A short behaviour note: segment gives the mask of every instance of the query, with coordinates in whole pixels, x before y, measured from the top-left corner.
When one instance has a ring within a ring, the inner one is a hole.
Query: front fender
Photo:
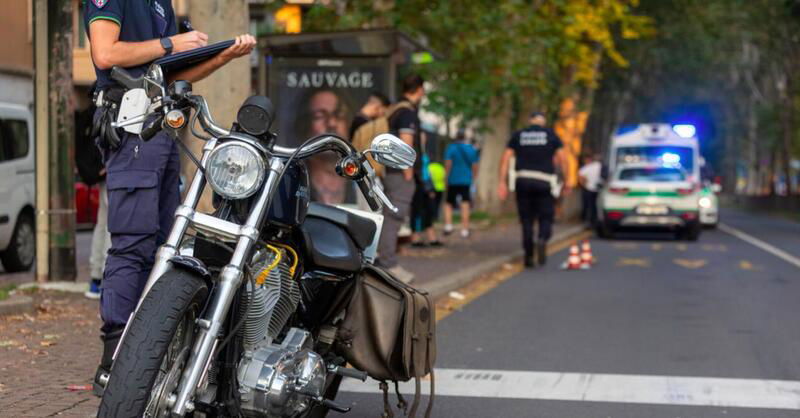
[[[212,277],[211,273],[203,262],[195,257],[184,255],[176,255],[169,260],[173,267],[185,271],[196,274],[204,280],[209,286],[211,285]]]

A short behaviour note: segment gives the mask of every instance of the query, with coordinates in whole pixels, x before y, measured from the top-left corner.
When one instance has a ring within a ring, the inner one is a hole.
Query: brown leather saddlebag
[[[397,390],[397,382],[415,379],[416,393],[408,415],[414,417],[420,402],[420,379],[430,374],[431,395],[425,416],[429,417],[433,406],[434,384],[433,367],[436,355],[434,306],[427,292],[416,289],[399,281],[383,270],[369,265],[357,278],[343,321],[339,324],[337,350],[353,367],[366,372],[374,379],[381,381],[381,388],[384,392],[385,416],[393,416],[388,404],[387,381],[393,381]],[[405,410],[405,402],[398,393],[401,408]]]

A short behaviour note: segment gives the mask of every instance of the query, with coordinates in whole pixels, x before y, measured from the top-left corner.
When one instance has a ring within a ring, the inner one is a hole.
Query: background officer
[[[534,266],[534,253],[537,265],[545,265],[546,259],[547,241],[551,238],[555,212],[555,200],[561,190],[556,171],[565,167],[563,160],[562,143],[559,137],[550,129],[545,127],[546,118],[542,112],[533,112],[529,119],[529,126],[513,134],[501,159],[499,193],[500,200],[505,200],[508,193],[507,179],[509,162],[512,156],[516,159],[515,167],[516,175],[516,192],[518,211],[522,227],[523,245],[525,256],[524,260],[526,268]],[[535,244],[533,237],[533,224],[538,221],[538,236]]]
[[[112,245],[108,255],[101,292],[101,309],[104,352],[95,379],[110,369],[111,358],[122,331],[142,292],[153,263],[157,247],[163,243],[172,223],[175,210],[179,203],[179,160],[176,145],[163,131],[145,143],[138,135],[122,134],[118,144],[111,144],[101,136],[98,141],[105,158],[109,207],[108,229],[111,235]],[[91,52],[97,78],[96,92],[102,91],[106,97],[113,97],[112,90],[118,95],[121,87],[110,78],[111,68],[117,66],[124,68],[134,77],[142,76],[152,61],[163,56],[206,46],[208,37],[199,31],[177,34],[176,19],[170,0],[86,0],[85,23],[90,40]],[[236,38],[235,44],[215,57],[179,73],[169,75],[169,81],[179,79],[194,82],[201,80],[233,59],[249,54],[255,45],[255,39],[248,34]],[[94,121],[99,122],[105,109],[99,109]],[[95,383],[95,392],[99,394],[101,387]]]

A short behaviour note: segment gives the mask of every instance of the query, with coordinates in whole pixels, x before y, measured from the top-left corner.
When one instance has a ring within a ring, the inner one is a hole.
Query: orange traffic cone
[[[562,269],[567,270],[576,270],[581,268],[581,258],[579,254],[579,249],[578,245],[572,245],[570,248],[570,252],[567,261],[566,260],[562,266]]]
[[[594,259],[589,241],[585,240],[581,246],[581,252],[580,256],[581,260],[581,264],[580,268],[586,270],[590,269],[593,263]]]

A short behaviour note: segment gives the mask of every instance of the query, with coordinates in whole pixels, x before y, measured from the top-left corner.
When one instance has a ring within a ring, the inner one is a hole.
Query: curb
[[[507,255],[497,256],[485,260],[478,264],[462,270],[443,276],[422,288],[430,294],[432,299],[435,300],[445,295],[451,291],[458,289],[487,273],[498,270],[505,264],[516,260],[522,258],[523,254],[522,248]],[[548,244],[549,247],[566,240],[585,231],[584,225],[573,225],[554,235]]]
[[[34,303],[31,297],[23,295],[14,295],[5,300],[0,301],[0,317],[10,315],[18,315],[26,313],[32,313],[34,310]]]
[[[55,282],[47,282],[43,283],[33,282],[26,283],[19,286],[20,289],[37,288],[41,290],[50,290],[74,293],[85,293],[88,289],[88,283],[84,282],[53,281]]]

